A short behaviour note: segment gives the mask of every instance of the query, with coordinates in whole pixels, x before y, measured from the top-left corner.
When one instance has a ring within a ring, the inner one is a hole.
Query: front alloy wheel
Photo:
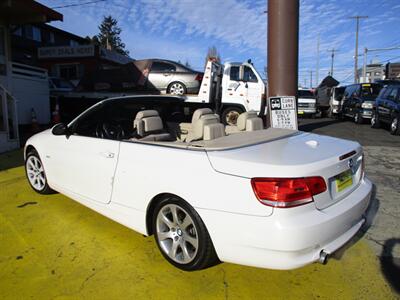
[[[43,194],[49,194],[54,192],[47,183],[47,179],[45,173],[44,168],[39,156],[36,151],[32,151],[27,154],[27,156],[25,164],[25,168],[26,174],[28,181],[33,189],[38,193]]]
[[[188,271],[203,269],[214,264],[218,261],[210,238],[207,230],[199,215],[188,203],[176,197],[173,197],[162,200],[155,209],[153,217],[153,226],[156,242],[162,254],[170,263],[179,268]]]
[[[400,130],[399,121],[398,117],[394,117],[392,120],[390,127],[390,133],[393,135],[398,135],[400,134]]]
[[[373,113],[372,117],[371,118],[371,127],[374,128],[379,128],[380,126],[380,124],[378,116],[376,113]]]

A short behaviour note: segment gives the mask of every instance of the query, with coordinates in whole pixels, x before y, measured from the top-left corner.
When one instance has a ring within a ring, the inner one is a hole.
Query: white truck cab
[[[188,95],[184,97],[187,102],[198,103],[215,103],[216,108],[220,111],[221,117],[221,121],[230,125],[235,125],[239,114],[246,111],[255,111],[259,113],[263,108],[265,104],[265,95],[266,87],[261,76],[250,62],[241,63],[237,62],[228,62],[223,65],[210,60],[207,64],[205,70],[199,93],[198,95],[192,96]]]
[[[304,89],[300,88],[299,90],[298,88],[298,106],[297,104],[298,110],[298,115],[305,115],[312,116],[316,114],[317,112],[316,102],[316,98],[312,91],[309,89]]]

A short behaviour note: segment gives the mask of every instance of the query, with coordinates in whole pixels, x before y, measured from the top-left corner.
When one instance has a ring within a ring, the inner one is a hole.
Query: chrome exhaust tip
[[[318,261],[321,264],[325,265],[327,262],[329,257],[329,253],[328,253],[323,250],[320,253],[320,255]]]

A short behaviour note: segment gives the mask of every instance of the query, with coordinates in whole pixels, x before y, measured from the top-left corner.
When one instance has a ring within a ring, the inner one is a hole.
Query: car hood
[[[339,157],[352,151],[361,152],[361,146],[356,142],[326,136],[307,133],[300,134],[277,140],[231,150],[219,151],[207,151],[210,163],[216,171],[237,176],[250,178],[255,177],[300,177],[312,175],[317,175],[323,166],[328,166],[339,162]]]

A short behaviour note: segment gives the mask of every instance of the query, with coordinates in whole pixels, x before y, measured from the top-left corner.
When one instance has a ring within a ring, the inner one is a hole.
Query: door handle
[[[99,154],[106,158],[114,158],[115,154],[111,152],[102,152]]]

